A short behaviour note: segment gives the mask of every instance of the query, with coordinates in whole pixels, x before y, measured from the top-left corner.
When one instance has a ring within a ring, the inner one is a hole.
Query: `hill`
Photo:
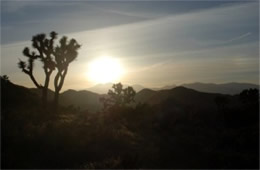
[[[113,83],[106,83],[104,84],[98,84],[92,87],[85,89],[87,90],[95,93],[102,94],[107,94],[108,90],[112,88]],[[143,89],[144,89],[144,87],[140,85],[136,84],[132,85],[123,84],[124,87],[130,86],[133,87],[136,92],[138,92]]]
[[[91,112],[96,112],[102,109],[102,105],[99,100],[100,96],[99,94],[85,90],[76,91],[76,90],[69,89],[61,93],[59,101],[60,105],[65,107],[72,106],[81,110],[87,110]],[[29,90],[35,95],[39,98],[41,95],[41,91],[40,89],[32,88],[31,89],[27,89]],[[52,102],[54,97],[54,93],[53,91],[49,89],[48,92],[48,101],[51,102]]]
[[[151,105],[156,105],[161,104],[167,101],[172,101],[172,104],[176,104],[176,103],[187,106],[199,107],[216,110],[215,98],[219,96],[224,96],[234,103],[237,97],[233,97],[233,98],[229,95],[224,95],[220,93],[209,93],[215,91],[225,93],[229,92],[234,93],[248,87],[252,88],[258,86],[251,84],[241,84],[237,83],[219,84],[221,85],[213,84],[194,83],[192,84],[184,84],[189,87],[179,86],[171,89],[157,90],[159,91],[148,89],[143,89],[138,92],[135,97],[135,104],[141,103],[145,103]],[[69,106],[73,106],[82,110],[87,110],[90,112],[96,112],[101,110],[103,106],[99,99],[102,95],[90,91],[84,90],[77,91],[69,89],[60,94],[60,105],[65,107]],[[25,87],[19,86],[9,82],[8,89],[7,91],[10,91],[8,97],[13,98],[22,102],[25,97],[29,95],[29,98],[34,98],[34,101],[38,101],[40,99],[35,99],[36,97],[41,95],[41,90],[33,88],[29,89]],[[54,94],[53,90],[48,90],[48,101],[52,102]],[[107,86],[108,90],[112,88],[108,86],[113,84],[107,84],[104,86],[102,85],[98,86],[102,88]],[[200,92],[190,88],[198,89],[202,91],[211,91],[209,92]],[[16,97],[16,94],[22,94],[20,95]]]
[[[174,83],[173,85],[167,85],[162,87],[154,88],[149,88],[156,91],[163,90],[171,89],[177,87]]]
[[[68,90],[60,94],[60,104],[64,106],[68,106],[72,105],[76,107],[78,107],[82,110],[87,110],[91,112],[95,112],[101,110],[102,106],[102,105],[99,100],[100,96],[99,94],[84,90],[78,91],[72,90]]]
[[[221,84],[208,83],[204,83],[196,82],[195,83],[191,83],[183,84],[179,85],[181,86],[198,91],[202,92],[213,93],[227,94],[231,95],[238,94],[244,90],[245,89],[251,89],[249,88],[255,89],[253,88],[259,89],[259,85],[248,83],[238,83],[234,82]],[[100,94],[106,94],[113,84],[111,83],[108,83],[104,84],[98,84],[90,88],[86,89],[86,90],[94,92]],[[150,89],[154,91],[167,90],[177,87],[175,84],[156,88],[150,87],[143,87],[145,86],[134,84],[136,85],[132,85],[136,92],[139,92],[144,89]],[[125,85],[123,86],[127,86],[129,85]]]
[[[224,98],[228,100],[229,104],[233,105],[237,104],[238,96],[234,96],[215,93],[209,93],[201,92],[191,89],[189,89],[185,87],[180,86],[169,90],[165,90],[155,91],[147,89],[142,90],[138,93],[137,94],[135,99],[137,103],[145,103],[150,105],[153,106],[157,105],[165,110],[169,110],[172,108],[181,107],[182,109],[189,108],[189,110],[192,110],[197,112],[203,110],[203,111],[207,111],[213,113],[217,112],[216,98]]]
[[[259,89],[259,85],[247,83],[233,83],[218,84],[208,83],[201,83],[197,82],[199,83],[183,84],[181,86],[196,90],[198,91],[212,93],[230,94],[232,95],[237,94],[238,94],[244,90],[245,89],[255,88]]]
[[[115,105],[96,114],[90,114],[100,107],[98,98],[102,95],[86,91],[67,90],[61,94],[61,105],[68,106],[85,107],[89,112],[71,107],[62,107],[56,112],[51,108],[42,108],[38,91],[16,85],[6,80],[1,79],[2,104],[1,113],[1,136],[2,142],[1,159],[2,163],[1,168],[6,169],[121,169],[129,168],[134,169],[243,169],[259,169],[259,90],[247,90],[239,95],[226,95],[214,93],[205,93],[183,87],[176,87],[172,89],[156,91],[148,89],[141,90],[136,96],[137,103],[144,103],[130,106]]]
[[[192,84],[183,84],[187,87],[180,86],[170,89],[159,90],[143,89],[138,92],[135,97],[135,104],[141,103],[145,103],[151,105],[158,105],[162,104],[166,102],[170,102],[174,105],[183,105],[189,107],[198,107],[206,109],[211,109],[216,110],[216,105],[215,101],[216,97],[223,96],[229,100],[229,102],[234,103],[238,100],[236,96],[224,95],[220,93],[224,93],[239,94],[237,92],[241,92],[245,88],[255,88],[259,86],[253,84],[239,83],[217,84],[212,84],[194,83]],[[60,105],[65,107],[69,106],[73,106],[82,110],[87,110],[94,113],[101,110],[103,106],[99,99],[102,95],[90,91],[84,90],[77,91],[75,90],[67,90],[60,94]],[[16,85],[10,82],[2,84],[4,91],[3,90],[4,95],[7,99],[4,98],[6,103],[11,103],[11,99],[16,101],[16,103],[22,102],[30,100],[39,102],[39,98],[42,92],[38,89],[33,88],[29,89],[28,88]],[[48,101],[52,102],[54,94],[53,90],[48,90]],[[95,86],[101,89],[105,87],[108,89],[111,89],[112,84],[104,84],[104,85]],[[24,100],[27,97],[31,99]],[[201,91],[208,91],[206,92],[199,92]],[[138,88],[141,89],[142,85]],[[8,95],[6,94],[8,90]],[[197,89],[199,90],[192,90]]]
[[[9,108],[10,109],[16,107],[16,108],[23,107],[28,107],[32,105],[38,105],[40,104],[40,100],[38,97],[38,95],[33,92],[29,89],[25,87],[14,84],[8,80],[4,80],[1,76],[1,107],[4,111],[5,108]]]

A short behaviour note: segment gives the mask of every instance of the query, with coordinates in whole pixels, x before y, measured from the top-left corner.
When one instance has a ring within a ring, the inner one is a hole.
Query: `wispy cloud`
[[[257,81],[257,75],[259,59],[258,46],[259,25],[258,16],[258,2],[227,6],[206,10],[187,13],[179,15],[168,15],[164,17],[155,18],[131,23],[127,22],[123,25],[112,25],[100,28],[67,34],[67,36],[75,38],[82,46],[79,52],[78,60],[70,66],[70,70],[68,77],[77,75],[77,80],[83,79],[82,74],[78,74],[78,70],[85,70],[87,62],[101,55],[107,55],[120,58],[127,69],[135,71],[130,73],[124,79],[127,83],[132,84],[138,83],[152,86],[166,83],[185,82],[185,80],[196,81],[216,82],[228,80],[231,81],[244,80],[252,82]],[[2,69],[7,70],[6,74],[17,72],[16,63],[21,55],[22,48],[11,46],[2,50],[4,60]],[[133,16],[130,11],[112,10],[111,13]],[[91,21],[96,22],[95,19],[94,15]]]
[[[247,32],[247,33],[241,35],[233,38],[226,41],[226,43],[231,43],[229,42],[237,41],[246,37],[250,36],[252,33],[251,32]]]

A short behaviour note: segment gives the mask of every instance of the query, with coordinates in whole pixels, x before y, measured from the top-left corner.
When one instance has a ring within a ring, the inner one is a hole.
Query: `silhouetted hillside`
[[[103,107],[99,100],[100,96],[101,95],[88,91],[84,90],[78,91],[72,90],[68,90],[60,94],[60,101],[61,105],[66,106],[74,105],[72,106],[77,107],[78,107],[82,110],[87,110],[91,112],[95,112],[99,111]]]
[[[14,107],[16,108],[19,107],[27,107],[33,104],[35,105],[36,104],[37,106],[40,102],[40,100],[36,94],[34,93],[29,89],[25,87],[14,84],[12,82],[5,80],[1,78],[1,100],[2,108],[10,108],[10,109]]]
[[[210,106],[215,106],[215,102],[214,100],[216,97],[222,95],[220,94],[219,94],[199,92],[195,90],[186,88],[181,86],[168,90],[153,91],[151,90],[145,89],[136,94],[136,100],[137,102],[146,103],[153,105],[155,104],[159,104],[165,101],[166,100],[170,99],[182,104],[190,105],[205,106],[209,107]],[[231,96],[225,95],[226,96],[230,97]]]
[[[173,101],[173,103],[177,103],[188,106],[201,107],[216,110],[217,107],[215,103],[215,98],[219,96],[223,96],[228,98],[229,102],[234,104],[239,98],[235,96],[233,97],[229,95],[225,95],[214,93],[209,93],[201,92],[184,87],[180,86],[182,87],[177,87],[170,89],[156,91],[148,89],[144,89],[137,93],[135,97],[135,104],[142,103],[146,103],[152,105],[163,103],[167,100]],[[99,99],[104,95],[102,95],[85,90],[78,91],[74,90],[68,90],[60,94],[60,104],[65,107],[69,106],[73,106],[82,110],[87,110],[93,112],[101,111],[103,106]],[[8,90],[4,90],[4,92],[9,91],[9,96],[5,96],[7,97],[15,99],[23,102],[25,97],[29,95],[37,99],[33,100],[39,102],[37,96],[39,97],[41,94],[41,90],[33,88],[32,89],[28,89],[24,87],[16,85],[12,83],[8,82],[9,83],[3,83],[3,88],[7,88],[4,86],[8,86]],[[54,92],[51,90],[49,90],[48,95],[48,101],[51,102],[53,101]],[[235,90],[237,90],[243,87],[248,87],[248,85],[244,84]],[[233,87],[234,84],[228,84],[227,87]],[[198,86],[199,87],[205,86],[199,83]],[[25,93],[21,95],[16,96],[16,94],[20,94],[21,93]],[[216,89],[218,85],[214,86]],[[9,90],[13,88],[15,90]],[[192,84],[189,85],[192,86]]]
[[[148,89],[144,89],[142,90],[136,94],[135,98],[135,102],[137,103],[141,102],[139,103],[145,103],[149,98],[150,100],[151,96],[153,96],[156,92],[156,91]]]
[[[141,90],[145,88],[146,87],[141,86],[143,85],[133,84],[135,85],[130,85],[132,88],[133,86],[133,88],[136,92],[140,92]],[[126,86],[128,86],[127,84]]]
[[[71,106],[77,108],[81,110],[87,110],[91,112],[96,112],[101,110],[102,109],[102,105],[99,100],[100,96],[99,94],[85,90],[82,90],[78,91],[70,89],[71,90],[64,91],[64,92],[60,94],[60,105],[66,107]],[[53,102],[54,97],[54,93],[53,91],[49,89],[48,94],[48,100],[50,103]],[[31,92],[39,97],[41,96],[41,90],[33,88],[29,90],[31,91]]]
[[[125,169],[133,168],[148,169],[238,169],[259,169],[259,93],[257,89],[248,89],[235,96],[201,92],[183,87],[178,87],[168,90],[154,91],[146,88],[136,94],[136,105],[112,105],[108,108],[99,110],[96,114],[91,114],[101,107],[99,100],[100,95],[87,91],[68,90],[61,94],[61,100],[64,106],[60,106],[57,113],[50,107],[46,109],[42,107],[40,97],[32,90],[14,84],[6,80],[1,79],[2,104],[1,113],[1,135],[2,139],[1,160],[1,168],[24,169]],[[74,107],[84,107],[83,111]]]
[[[221,84],[207,83],[203,83],[197,82],[195,83],[182,84],[179,86],[181,86],[201,92],[214,93],[227,94],[231,95],[238,94],[244,90],[245,89],[251,89],[249,88],[255,89],[253,88],[259,89],[259,86],[255,84],[245,83],[234,83],[236,82],[230,83]],[[87,89],[86,90],[94,92],[100,94],[106,94],[108,90],[112,87],[112,83],[108,83],[104,84],[99,84]],[[156,91],[165,90],[169,90],[174,88],[177,87],[174,83],[173,85],[169,85],[161,87],[156,88],[147,88],[150,89]],[[146,88],[148,87],[145,87],[141,85],[132,85],[136,92],[138,92]]]
[[[198,91],[212,93],[230,94],[235,95],[233,94],[238,94],[244,90],[244,89],[255,88],[259,89],[259,86],[254,84],[246,83],[228,83],[222,84],[204,83],[193,83],[189,84],[182,84],[182,86],[193,89]]]
[[[54,91],[53,91],[50,89],[48,89],[48,97],[47,98],[48,102],[52,102],[54,98]],[[30,91],[35,94],[39,97],[42,95],[42,91],[40,89],[36,88],[30,88]]]
[[[157,90],[155,91],[161,90],[165,90],[175,88],[176,86],[174,83],[173,85],[169,85],[161,87],[155,88],[150,88],[153,90]]]
[[[216,110],[215,98],[219,96],[223,96],[229,99],[231,103],[237,102],[238,98],[235,96],[233,97],[229,95],[225,95],[218,93],[209,93],[201,92],[181,86],[172,89],[168,89],[162,90],[157,91],[148,89],[144,89],[137,93],[135,97],[135,104],[142,103],[146,103],[152,105],[159,104],[167,100],[171,100],[175,103],[179,103],[188,106],[201,107]],[[103,106],[99,99],[104,95],[102,95],[85,90],[78,91],[74,90],[67,90],[61,94],[60,101],[62,106],[73,106],[82,110],[88,110],[91,112],[96,112],[101,110]],[[53,99],[54,92],[49,89],[49,93],[48,100],[51,102]],[[38,95],[41,95],[41,91],[38,89],[30,89]]]

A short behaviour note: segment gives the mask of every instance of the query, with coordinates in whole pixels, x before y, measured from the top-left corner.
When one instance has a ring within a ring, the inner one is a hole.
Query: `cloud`
[[[112,25],[101,28],[66,34],[69,38],[75,38],[82,46],[79,52],[78,60],[71,65],[69,74],[78,76],[77,79],[82,79],[78,73],[87,68],[83,65],[97,56],[106,55],[119,58],[129,70],[137,70],[123,80],[131,84],[137,83],[150,85],[157,84],[173,83],[187,80],[215,82],[220,81],[247,81],[256,82],[258,75],[258,67],[256,63],[259,63],[258,40],[259,31],[258,10],[258,3],[248,3],[228,6],[178,15],[168,15],[164,17],[156,18],[129,23],[122,25]],[[2,53],[4,57],[3,70],[8,70],[11,74],[18,70],[15,62],[21,53],[21,49],[16,47],[9,47],[9,50],[3,48]]]
[[[251,32],[247,32],[247,33],[241,35],[237,37],[235,37],[231,39],[226,41],[226,43],[231,43],[229,42],[237,41],[246,37],[250,36],[252,33]]]

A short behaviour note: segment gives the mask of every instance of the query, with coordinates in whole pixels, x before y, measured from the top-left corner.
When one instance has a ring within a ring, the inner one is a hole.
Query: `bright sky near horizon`
[[[63,89],[83,89],[93,86],[96,82],[89,80],[86,76],[91,63],[95,63],[98,58],[108,56],[120,62],[120,67],[124,68],[124,72],[117,81],[127,84],[140,84],[147,87],[155,87],[173,84],[196,82],[222,83],[227,82],[240,82],[259,83],[259,1],[144,1],[140,2],[134,1],[97,1],[48,1],[40,0],[22,1],[1,1],[1,74],[7,74],[12,82],[29,87],[34,87],[29,77],[20,71],[17,66],[19,59],[27,60],[22,54],[23,47],[31,47],[31,39],[33,35],[40,33],[49,34],[50,30],[60,33],[59,37],[65,35],[70,38],[75,38],[81,46],[77,60],[71,63]],[[41,63],[37,63],[35,72],[40,82],[43,77]],[[114,62],[109,70],[116,67]],[[53,88],[52,81],[49,87]]]

